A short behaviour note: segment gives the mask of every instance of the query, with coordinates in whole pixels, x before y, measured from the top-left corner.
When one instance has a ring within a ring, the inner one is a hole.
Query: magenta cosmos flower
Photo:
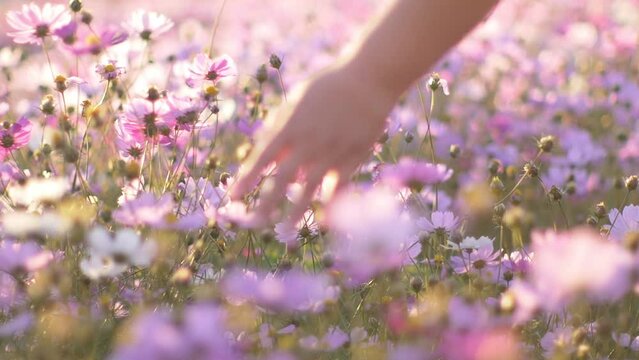
[[[418,161],[408,158],[403,158],[397,164],[385,165],[382,169],[380,175],[381,180],[395,186],[402,187],[409,187],[420,191],[424,185],[434,185],[448,180],[452,176],[453,171],[442,164],[434,164]]]
[[[194,61],[189,68],[189,72],[186,79],[186,82],[189,87],[194,87],[208,83],[214,84],[223,78],[237,75],[237,69],[234,61],[227,55],[223,55],[214,59],[212,59],[204,53],[200,53],[195,57]]]
[[[170,30],[174,25],[173,21],[164,15],[154,12],[149,12],[142,10],[136,10],[123,25],[127,29],[132,33],[137,35],[142,39],[146,41],[154,39],[160,35]]]
[[[29,43],[38,45],[42,44],[43,39],[50,35],[57,28],[68,24],[72,18],[63,5],[54,5],[47,3],[41,8],[37,5],[32,3],[23,6],[21,11],[9,11],[6,16],[8,24],[16,31],[8,33],[8,36],[12,37],[14,41],[19,44],[24,44]]]
[[[0,159],[5,159],[12,152],[26,145],[30,139],[32,124],[26,117],[21,117],[18,121],[11,125],[5,122],[2,129],[0,132]]]

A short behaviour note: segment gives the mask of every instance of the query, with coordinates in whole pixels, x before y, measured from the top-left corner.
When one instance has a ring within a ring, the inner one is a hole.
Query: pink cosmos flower
[[[198,99],[193,99],[185,97],[179,97],[172,94],[167,97],[168,112],[166,114],[166,121],[172,127],[176,126],[181,130],[192,130],[195,125],[198,121],[201,113],[207,105],[204,102]]]
[[[283,311],[301,311],[318,312],[323,310],[325,303],[337,300],[340,291],[339,287],[334,285],[329,277],[324,274],[313,275],[294,269],[288,271],[280,275],[270,273],[256,272],[246,270],[236,269],[226,274],[222,281],[222,287],[225,295],[232,303],[252,302],[267,309]]]
[[[38,45],[42,44],[44,38],[52,34],[55,29],[70,23],[71,17],[64,5],[54,5],[47,3],[41,8],[33,3],[23,5],[22,11],[9,11],[6,16],[8,24],[16,31],[7,33],[15,42],[21,44],[29,43]]]
[[[500,254],[499,252],[494,252],[492,246],[485,246],[470,252],[464,251],[461,252],[460,256],[454,256],[449,260],[454,271],[459,274],[467,273],[486,274],[488,273],[493,274],[497,272],[496,267],[499,263],[498,259]]]
[[[549,311],[557,311],[583,294],[593,302],[605,302],[618,300],[630,289],[632,272],[635,266],[635,261],[632,255],[617,243],[603,240],[598,234],[586,229],[579,229],[567,232],[559,233],[550,231],[533,233],[532,237],[535,256],[530,267],[530,283],[543,301],[543,306]],[[561,271],[557,270],[560,265]]]
[[[5,122],[2,130],[0,130],[0,159],[5,159],[12,152],[19,149],[24,146],[29,142],[31,133],[32,125],[30,121],[25,117],[21,117],[18,121],[11,125]]]
[[[237,69],[234,61],[227,55],[223,55],[214,59],[209,58],[209,56],[203,53],[199,53],[195,58],[194,61],[189,68],[189,73],[186,79],[186,84],[190,87],[195,87],[207,83],[215,84],[216,83],[223,78],[237,75]]]
[[[120,115],[118,120],[122,125],[122,129],[138,142],[145,142],[148,140],[154,140],[159,139],[159,142],[164,145],[171,143],[170,137],[163,135],[164,131],[172,131],[170,124],[167,124],[165,117],[169,110],[165,101],[161,99],[153,102],[142,98],[136,98],[128,103],[124,108],[124,112]]]
[[[138,35],[142,39],[146,41],[155,39],[160,35],[170,30],[174,25],[173,21],[164,15],[154,12],[148,12],[144,10],[136,10],[123,25],[130,32]]]
[[[98,55],[108,48],[123,42],[128,38],[128,34],[120,28],[115,26],[108,26],[92,31],[85,27],[73,35],[75,41],[65,46],[66,49],[75,55],[82,55],[87,54]],[[63,33],[63,29],[59,29],[56,33],[56,35],[67,35]],[[65,45],[68,40],[65,40]],[[65,30],[69,31],[70,29]]]
[[[410,262],[411,257],[415,257],[421,250],[411,218],[407,213],[402,211],[400,204],[393,193],[381,188],[376,188],[371,190],[362,192],[354,191],[344,194],[335,199],[328,210],[328,223],[334,234],[333,240],[330,245],[330,250],[335,256],[335,266],[347,276],[347,282],[352,285],[357,285],[369,280],[374,276],[382,272],[398,268]]]
[[[384,165],[380,174],[380,179],[385,182],[398,187],[404,186],[416,189],[419,192],[424,185],[433,185],[449,180],[453,173],[453,169],[448,169],[444,164],[434,164],[418,161],[408,158],[403,158],[396,164],[388,165]]]
[[[490,330],[484,329],[483,330],[465,331],[449,331],[445,333],[438,351],[445,356],[442,357],[448,360],[491,360],[495,359],[508,360],[517,360],[522,359],[520,346],[516,338],[509,330],[503,329],[494,329]]]

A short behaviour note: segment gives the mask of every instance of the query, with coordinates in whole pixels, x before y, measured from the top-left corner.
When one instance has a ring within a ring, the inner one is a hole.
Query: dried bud
[[[496,196],[502,194],[505,189],[505,186],[499,177],[495,176],[493,176],[493,177],[490,184],[490,188]]]
[[[77,13],[81,11],[82,9],[82,1],[80,0],[70,0],[69,3],[69,8],[70,8],[72,12]]]
[[[639,185],[639,177],[635,175],[632,175],[625,179],[625,186],[627,190],[632,191],[636,190],[638,185]]]
[[[494,176],[497,175],[502,167],[502,162],[497,159],[491,159],[488,166],[488,171],[489,169],[490,174]]]
[[[554,185],[553,185],[549,191],[548,194],[549,198],[554,201],[560,201],[562,198],[562,194],[561,190]]]
[[[494,215],[502,218],[506,211],[506,207],[503,203],[495,206],[493,210]]]
[[[537,167],[534,163],[530,162],[524,165],[524,171],[526,175],[532,178],[534,178],[538,177],[539,173],[539,171]]]
[[[586,221],[586,225],[587,224],[591,226],[596,226],[598,224],[598,220],[597,218],[593,216],[589,216]]]
[[[67,78],[62,75],[57,75],[54,80],[56,88],[56,90],[60,92],[64,92],[67,88]]]
[[[41,150],[43,155],[45,156],[49,156],[51,154],[52,150],[51,145],[47,144],[44,144]]]
[[[547,153],[552,151],[552,150],[554,146],[554,142],[555,140],[553,136],[546,136],[541,138],[538,142],[538,148],[542,151]]]
[[[53,115],[55,112],[55,102],[53,96],[49,94],[50,95],[45,95],[41,102],[40,109],[44,114],[49,115]]]
[[[450,146],[449,151],[450,156],[454,159],[458,157],[461,151],[461,150],[459,146],[460,145],[454,144]]]
[[[73,148],[69,147],[65,149],[63,153],[64,161],[68,163],[75,163],[79,160],[79,155],[78,151]]]
[[[596,205],[595,206],[595,212],[594,210],[595,216],[597,216],[598,218],[602,218],[606,216],[607,214],[607,210],[605,205],[604,202],[601,202]]]
[[[277,55],[273,54],[272,54],[269,59],[269,62],[272,67],[278,70],[281,68],[282,62],[282,61]]]

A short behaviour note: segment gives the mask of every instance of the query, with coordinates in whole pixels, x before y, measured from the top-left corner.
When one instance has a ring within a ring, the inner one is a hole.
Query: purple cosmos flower
[[[131,330],[132,337],[131,341],[117,349],[110,359],[115,360],[161,359],[171,360],[188,359],[208,359],[231,360],[243,358],[230,339],[228,330],[226,329],[227,315],[224,310],[214,305],[204,304],[195,304],[187,307],[179,322],[175,320],[168,309],[160,309],[143,315],[136,320]]]
[[[9,240],[0,241],[0,271],[11,272],[19,271],[24,272],[33,272],[45,267],[53,258],[53,254],[49,251],[43,250],[40,246],[33,242],[18,243]]]
[[[455,217],[453,213],[449,211],[441,212],[443,211],[436,211],[431,214],[430,220],[426,218],[421,218],[417,220],[417,225],[420,230],[426,232],[426,233],[441,232],[449,233],[457,228],[459,224],[459,219]]]
[[[144,10],[136,10],[123,25],[130,33],[137,34],[142,39],[146,41],[155,39],[160,35],[170,30],[174,25],[173,21],[164,15],[154,12],[148,12]]]
[[[380,175],[381,180],[397,187],[406,186],[420,191],[424,185],[431,185],[438,184],[447,180],[452,176],[453,171],[442,164],[434,164],[418,161],[408,158],[403,158],[396,164],[383,166]]]
[[[102,81],[109,81],[114,80],[126,73],[126,69],[117,65],[117,60],[109,60],[107,64],[100,64],[96,65],[95,69],[96,73],[101,76]]]
[[[186,84],[190,87],[195,87],[207,83],[215,84],[216,83],[223,78],[237,75],[237,71],[235,63],[228,55],[223,55],[214,59],[209,58],[205,53],[199,53],[195,58],[189,69],[189,73],[186,79]]]
[[[13,124],[5,122],[2,129],[0,131],[0,159],[5,159],[12,152],[19,149],[24,146],[29,142],[31,133],[32,125],[30,121],[25,117],[22,117]]]
[[[620,212],[615,208],[611,209],[608,215],[611,225],[605,225],[604,228],[608,230],[612,239],[619,241],[623,241],[628,236],[634,234],[639,234],[639,206],[635,205],[628,205]]]
[[[459,274],[468,273],[484,274],[489,273],[496,273],[496,267],[499,263],[498,259],[500,255],[500,252],[494,252],[492,246],[486,246],[478,249],[470,251],[462,251],[460,256],[451,256],[450,263],[454,271]]]
[[[175,205],[171,194],[166,194],[158,199],[151,193],[143,193],[133,200],[128,200],[121,204],[119,208],[113,212],[113,218],[118,222],[127,226],[135,226],[146,225],[161,228],[166,226],[167,218],[174,210]]]
[[[69,23],[72,18],[64,5],[54,5],[47,3],[41,8],[33,3],[23,5],[22,11],[9,11],[6,16],[8,24],[16,31],[7,33],[16,43],[21,44],[29,43],[38,45],[42,44],[43,39],[53,33],[56,29]]]
[[[166,120],[168,124],[181,130],[192,130],[199,119],[201,112],[205,109],[206,105],[204,102],[198,99],[194,99],[185,97],[180,97],[170,94],[167,99],[168,110],[166,114]]]
[[[35,317],[32,313],[25,312],[14,317],[2,324],[0,324],[0,337],[13,337],[21,335],[28,329],[29,329],[34,322]]]
[[[265,308],[277,311],[299,311],[318,312],[322,311],[326,303],[336,301],[340,292],[339,287],[334,285],[329,277],[325,274],[311,275],[295,269],[290,270],[280,275],[236,269],[226,274],[221,282],[224,293],[229,301],[236,303],[248,301]]]

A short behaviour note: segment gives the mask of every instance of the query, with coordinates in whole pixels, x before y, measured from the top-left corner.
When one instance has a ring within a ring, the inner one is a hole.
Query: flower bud
[[[79,160],[79,155],[78,151],[73,148],[69,147],[65,149],[63,153],[64,161],[68,163],[75,163]]]
[[[405,142],[408,144],[410,144],[414,139],[414,135],[410,132],[406,132],[404,138]]]
[[[327,252],[328,253],[323,254],[322,259],[321,257],[321,262],[325,269],[326,268],[332,268],[334,265],[335,260],[333,255],[332,254]]]
[[[569,181],[566,185],[565,192],[569,195],[573,195],[576,193],[577,187],[576,183],[573,181]]]
[[[91,24],[93,19],[93,15],[90,13],[86,11],[82,11],[81,14],[81,22],[85,24],[90,25]]]
[[[69,3],[69,8],[70,8],[72,12],[77,13],[81,11],[82,9],[82,5],[83,5],[81,0],[70,0]]]
[[[461,151],[461,150],[459,146],[460,145],[454,144],[450,146],[449,151],[450,156],[454,159],[458,157]]]
[[[133,180],[138,178],[140,173],[140,166],[138,162],[136,161],[132,161],[128,163],[127,162],[124,172],[125,177],[129,180]]]
[[[220,180],[219,178],[220,183],[224,185],[224,186],[228,186],[228,181],[231,176],[229,173],[225,172],[220,175]]]
[[[272,67],[278,70],[280,69],[282,64],[282,60],[275,54],[271,54],[270,59],[269,57],[269,62]]]
[[[147,91],[147,100],[154,102],[160,99],[161,95],[159,91],[156,87],[152,86]]]
[[[589,216],[586,221],[586,225],[587,224],[591,226],[596,226],[598,224],[598,220],[597,218],[593,216]]]
[[[60,92],[64,92],[67,88],[67,78],[62,75],[57,75],[54,80],[56,86],[56,90]]]
[[[421,291],[423,288],[423,280],[419,277],[415,276],[410,279],[410,285],[412,290],[417,293]]]
[[[639,177],[635,175],[632,175],[625,179],[625,186],[627,190],[632,191],[636,190],[638,185],[639,185]]]
[[[256,78],[258,82],[258,83],[262,84],[268,80],[268,75],[267,70],[265,65],[261,65],[258,69],[256,73]]]

